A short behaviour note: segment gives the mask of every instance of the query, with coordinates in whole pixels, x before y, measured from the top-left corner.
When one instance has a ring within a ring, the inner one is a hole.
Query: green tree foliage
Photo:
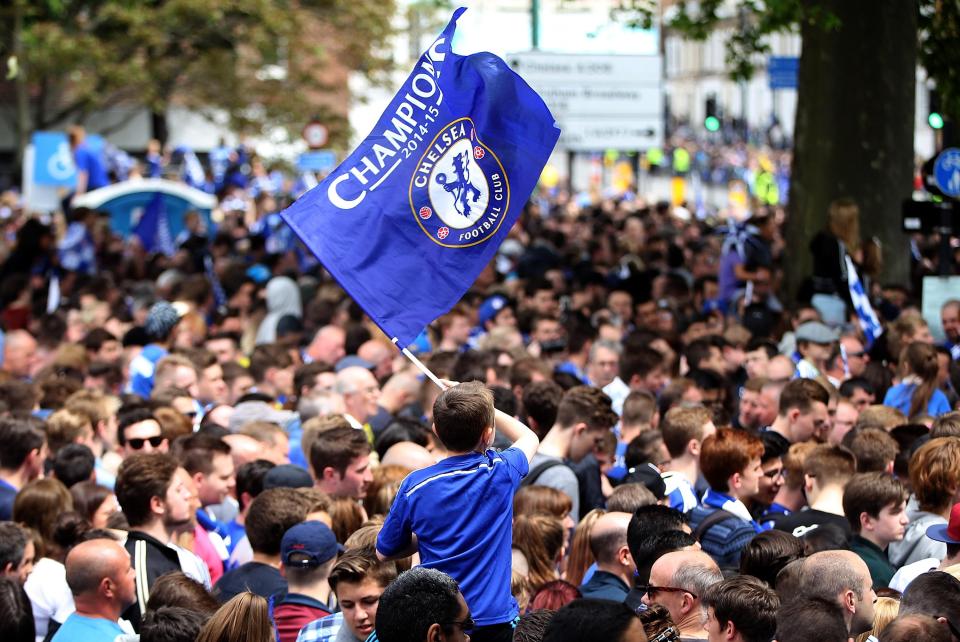
[[[649,25],[657,18],[663,19],[662,27],[677,31],[690,39],[703,40],[723,22],[737,24],[726,43],[726,60],[730,75],[735,80],[749,78],[770,52],[769,36],[780,32],[800,33],[802,41],[789,224],[788,261],[796,268],[787,274],[791,293],[809,270],[810,258],[805,242],[824,224],[828,202],[840,196],[851,196],[861,205],[863,229],[883,242],[884,280],[907,283],[909,266],[904,237],[900,232],[900,201],[910,195],[913,164],[915,65],[921,64],[937,86],[947,114],[956,122],[960,109],[960,0],[736,0],[681,1],[671,4],[664,17],[656,0],[623,0],[614,12],[616,19]]]
[[[390,35],[394,0],[17,0],[5,11],[19,20],[0,20],[0,52],[5,60],[15,52],[19,84],[28,92],[28,112],[17,117],[30,119],[27,131],[66,122],[82,122],[91,112],[115,106],[143,106],[160,115],[172,104],[227,113],[230,128],[246,133],[259,132],[264,125],[285,126],[295,132],[313,116],[322,116],[330,126],[332,139],[344,141],[349,133],[344,119],[331,113],[315,98],[332,89],[321,81],[317,69],[334,61],[348,70],[361,70],[374,79],[392,65],[390,52],[384,45]]]

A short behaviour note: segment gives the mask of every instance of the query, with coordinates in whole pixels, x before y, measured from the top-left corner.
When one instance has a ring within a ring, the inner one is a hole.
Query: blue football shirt
[[[529,465],[524,453],[515,447],[499,452],[494,450],[450,457],[433,466],[412,473],[403,481],[377,540],[377,548],[383,555],[392,555],[402,550],[409,544],[412,533],[417,535],[422,565],[445,572],[458,582],[475,621],[481,626],[510,622],[518,615],[518,606],[510,592],[513,498],[522,478],[528,473]]]

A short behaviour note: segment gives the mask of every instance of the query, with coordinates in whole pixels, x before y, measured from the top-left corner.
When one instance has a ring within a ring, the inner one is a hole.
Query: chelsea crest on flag
[[[453,53],[451,44],[462,7],[425,53],[366,139],[322,182],[281,213],[284,219],[365,312],[403,348],[413,341],[427,324],[450,309],[464,294],[496,252],[525,205],[561,133],[544,101],[500,58],[487,52],[464,56]]]

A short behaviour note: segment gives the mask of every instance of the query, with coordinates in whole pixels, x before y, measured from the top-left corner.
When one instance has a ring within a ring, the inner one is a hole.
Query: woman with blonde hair
[[[196,642],[274,642],[274,631],[270,618],[267,600],[250,592],[244,592],[236,595],[217,610],[200,631]]]
[[[901,410],[908,418],[915,418],[922,414],[936,417],[952,410],[946,395],[939,388],[939,364],[936,349],[931,345],[920,342],[912,342],[901,352],[900,363],[900,382],[888,390],[883,401],[883,405]]]

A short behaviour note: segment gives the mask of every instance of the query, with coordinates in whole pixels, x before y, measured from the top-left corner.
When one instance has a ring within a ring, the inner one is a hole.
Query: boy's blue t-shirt
[[[377,540],[377,548],[383,555],[392,555],[402,550],[409,544],[412,533],[417,535],[421,565],[445,572],[456,580],[477,624],[483,626],[508,622],[518,616],[518,606],[510,591],[513,502],[513,496],[529,470],[529,464],[523,452],[515,447],[500,452],[493,450],[450,457],[432,466],[412,473],[403,481]]]

